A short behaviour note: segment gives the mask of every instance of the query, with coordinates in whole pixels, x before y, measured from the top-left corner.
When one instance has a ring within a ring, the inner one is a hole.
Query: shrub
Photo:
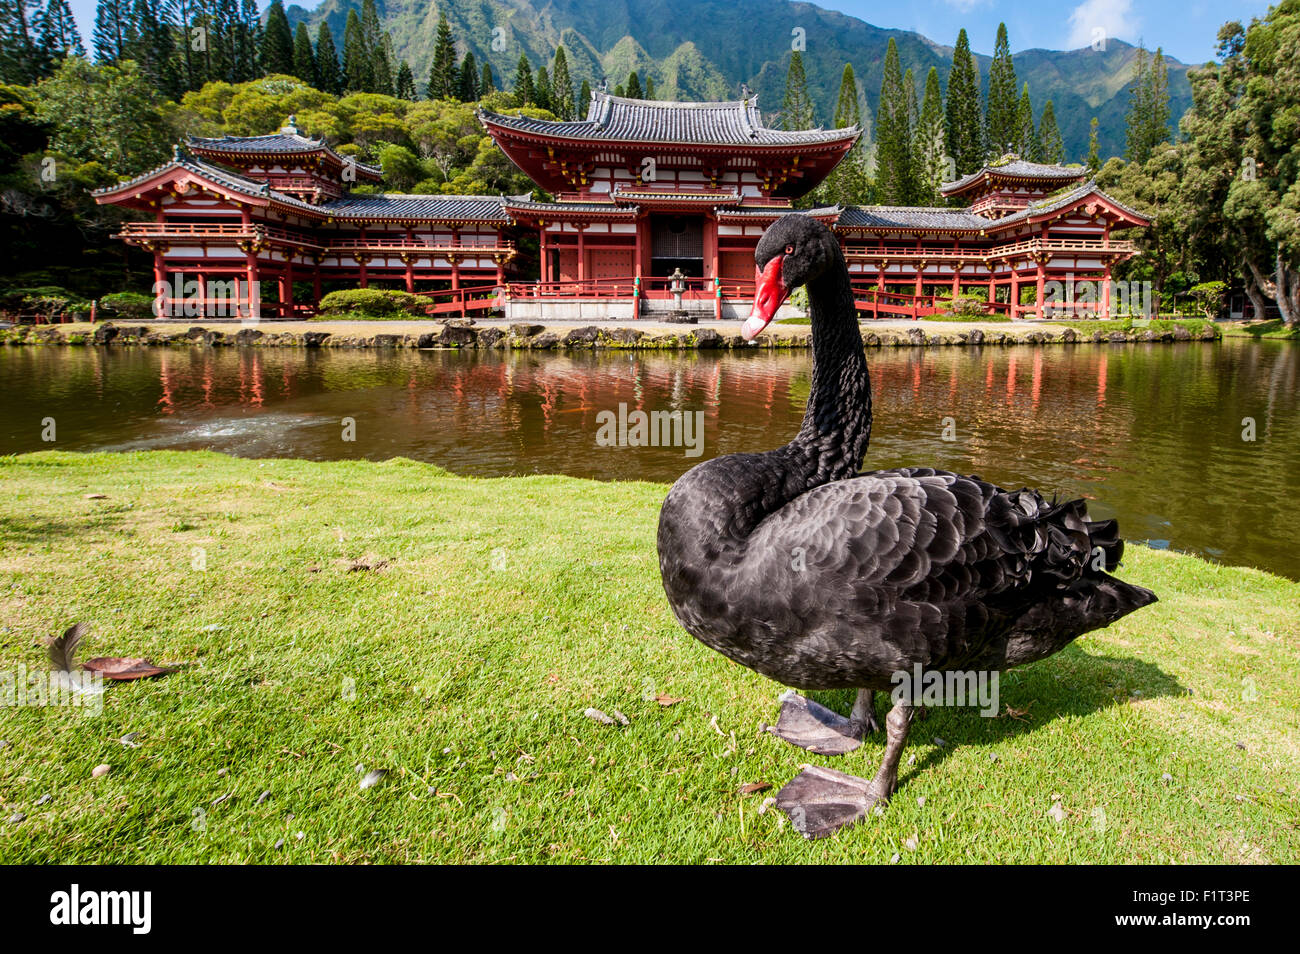
[[[101,308],[114,316],[130,320],[146,319],[154,316],[154,304],[155,300],[153,296],[136,292],[119,292],[103,296],[99,300]]]
[[[9,288],[0,295],[0,312],[13,315],[25,315],[38,314],[47,319],[71,312],[87,311],[90,303],[60,286],[46,285],[44,286]]]
[[[375,320],[391,320],[423,315],[429,301],[416,295],[402,291],[382,289],[347,289],[328,293],[320,301],[318,319],[330,319],[348,317]]]

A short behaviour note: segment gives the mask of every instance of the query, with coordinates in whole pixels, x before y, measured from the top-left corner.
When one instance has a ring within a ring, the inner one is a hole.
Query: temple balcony
[[[417,253],[445,255],[470,254],[514,254],[516,247],[514,241],[489,235],[463,236],[456,240],[433,240],[386,235],[374,237],[351,236],[330,238],[316,235],[305,235],[281,228],[261,224],[223,223],[182,223],[128,222],[113,236],[133,244],[169,243],[228,244],[247,242],[260,246],[278,244],[307,251],[346,254],[354,253],[387,254]]]
[[[904,248],[886,248],[847,243],[843,249],[848,262],[961,262],[980,263],[989,260],[1040,253],[1067,254],[1099,254],[1107,256],[1126,257],[1135,253],[1135,245],[1129,240],[1069,238],[1053,239],[1031,238],[1011,243],[981,248],[942,246],[927,246]]]

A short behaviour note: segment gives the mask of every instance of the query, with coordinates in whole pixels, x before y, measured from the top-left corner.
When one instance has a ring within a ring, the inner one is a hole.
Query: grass
[[[1226,326],[1225,334],[1231,336],[1291,340],[1300,340],[1300,326],[1288,326],[1280,319],[1273,320],[1232,322]]]
[[[0,459],[0,671],[43,666],[42,638],[80,619],[94,624],[81,655],[145,656],[182,667],[165,679],[109,685],[100,716],[65,707],[5,709],[0,750],[0,862],[888,862],[1199,862],[1300,861],[1297,645],[1300,637],[1300,583],[1170,553],[1131,547],[1123,575],[1158,591],[1163,601],[1001,681],[1001,718],[979,718],[972,710],[932,709],[915,726],[898,793],[886,813],[824,841],[806,842],[762,802],[809,760],[869,775],[883,752],[879,738],[841,760],[809,756],[758,730],[775,717],[780,687],[697,644],[673,620],[661,592],[653,537],[664,486],[545,477],[466,480],[417,463],[246,461],[204,452],[110,455],[47,453]],[[584,716],[586,707],[627,714],[629,726],[602,725]],[[363,791],[357,766],[389,772],[379,785]],[[738,794],[750,782],[772,783],[764,794]],[[1062,822],[1047,815],[1055,800],[1065,809]],[[350,571],[354,559],[386,567]],[[846,693],[818,694],[844,707]],[[657,693],[683,700],[663,707]]]

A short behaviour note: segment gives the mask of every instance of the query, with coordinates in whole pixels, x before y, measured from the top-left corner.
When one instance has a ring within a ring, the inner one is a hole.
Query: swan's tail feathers
[[[1091,590],[1087,615],[1095,620],[1099,626],[1106,626],[1139,609],[1158,601],[1156,594],[1142,587],[1133,585],[1106,575],[1102,579],[1090,582]]]
[[[1092,521],[1088,519],[1086,502],[1081,498],[1059,503],[1047,500],[1035,491],[1023,489],[1019,491],[997,493],[989,503],[989,528],[1004,551],[1021,556],[1031,577],[1052,579],[1059,585],[1069,585],[1079,581],[1095,581],[1119,567],[1124,549],[1116,520]],[[1154,595],[1142,590],[1149,597],[1148,602],[1154,600]],[[1133,609],[1146,604],[1137,602]]]

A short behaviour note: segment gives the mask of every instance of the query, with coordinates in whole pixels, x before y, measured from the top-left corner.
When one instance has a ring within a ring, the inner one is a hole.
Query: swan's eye
[[[785,248],[785,254],[788,255],[793,254],[795,248],[791,245],[787,245]]]

